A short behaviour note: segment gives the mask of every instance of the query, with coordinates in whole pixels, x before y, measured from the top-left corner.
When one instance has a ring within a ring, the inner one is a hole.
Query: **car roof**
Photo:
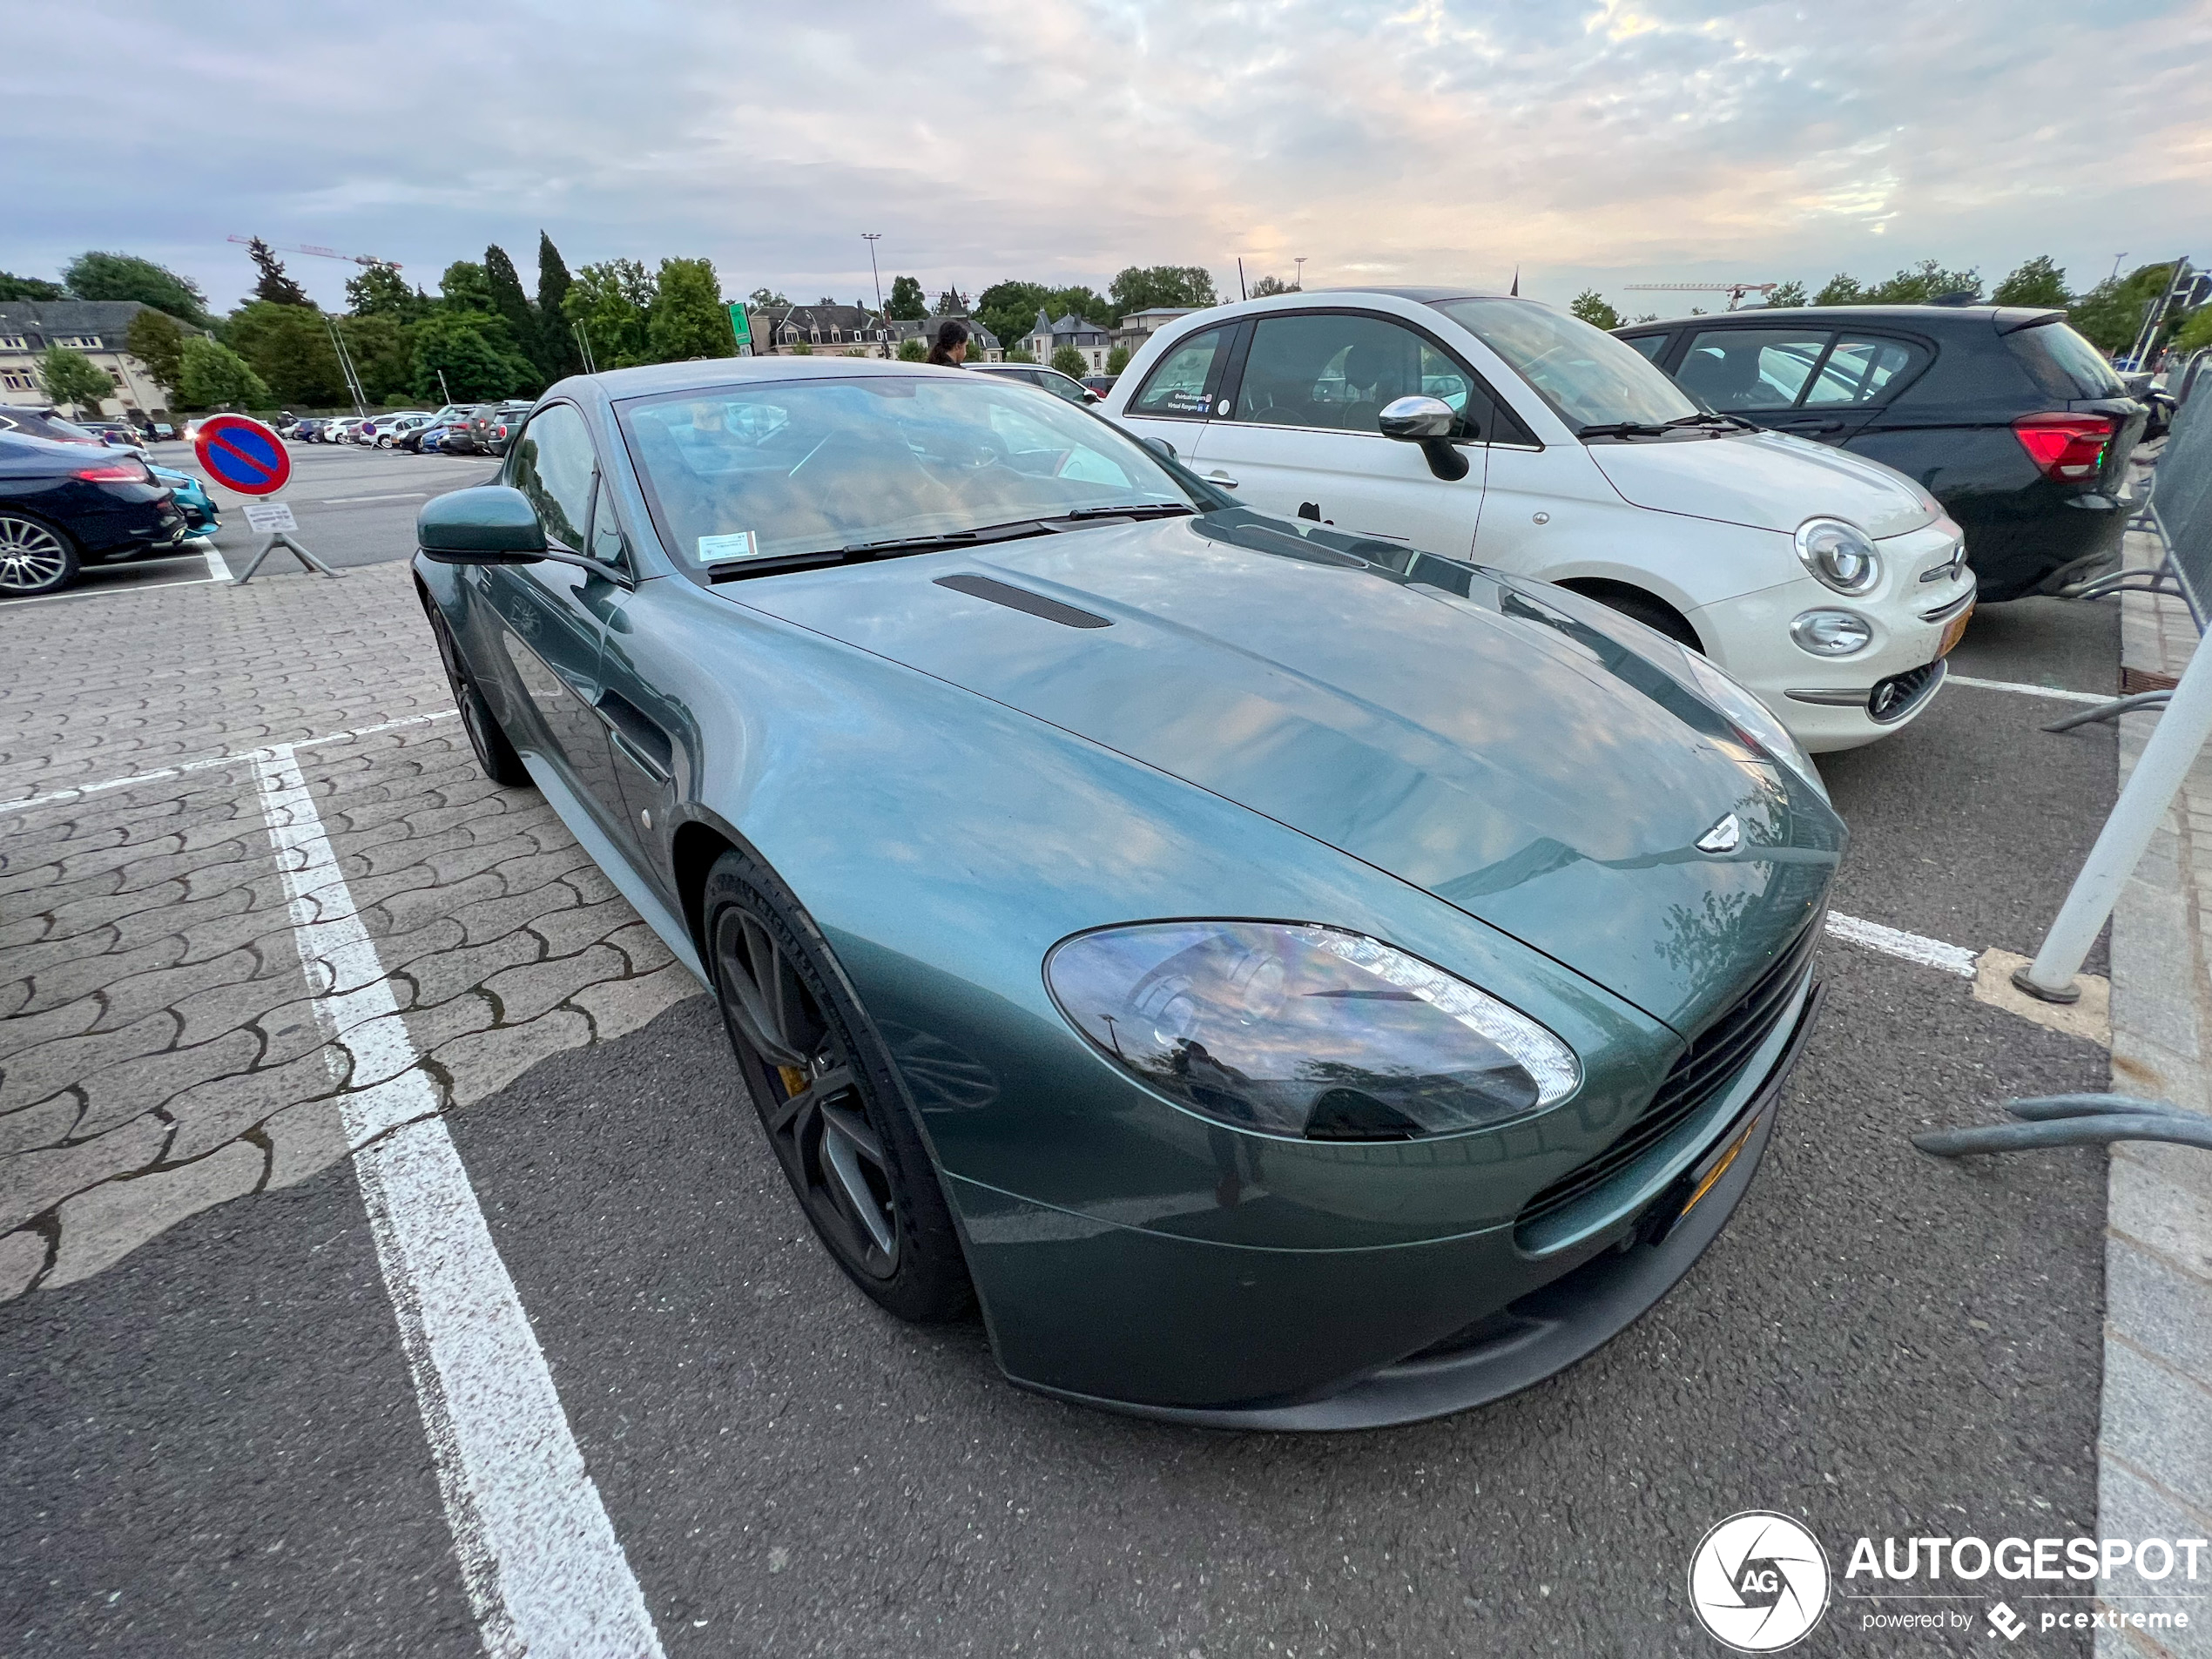
[[[1622,326],[1616,332],[1675,327],[1693,322],[1702,326],[1757,326],[1766,320],[1835,320],[1839,314],[1853,320],[1905,324],[1923,329],[1952,324],[1994,325],[1998,333],[2008,333],[2032,324],[2062,319],[2068,314],[2058,308],[1983,306],[1887,305],[1855,305],[1820,307],[1757,307],[1708,316],[1685,317]]]
[[[892,360],[781,356],[746,358],[716,358],[604,371],[595,375],[573,377],[597,388],[599,394],[611,400],[624,400],[664,393],[705,389],[749,381],[766,382],[894,375],[960,376],[970,371]]]
[[[1441,287],[1409,286],[1400,287],[1361,285],[1357,286],[1301,291],[1307,293],[1334,295],[1376,295],[1427,304],[1454,300],[1477,298],[1518,298],[1521,296],[1499,294],[1476,287],[1466,286]]]

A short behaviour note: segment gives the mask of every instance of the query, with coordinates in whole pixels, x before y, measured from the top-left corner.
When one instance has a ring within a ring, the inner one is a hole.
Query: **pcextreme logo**
[[[1730,1517],[1710,1529],[1692,1555],[1689,1575],[1690,1605],[1703,1629],[1723,1645],[1743,1653],[1774,1653],[1794,1644],[1815,1629],[1829,1604],[1830,1575],[1825,1554],[1810,1531],[1797,1521],[1772,1512],[1750,1511]]]

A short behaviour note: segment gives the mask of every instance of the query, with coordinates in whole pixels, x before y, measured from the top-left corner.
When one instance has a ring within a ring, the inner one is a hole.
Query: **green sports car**
[[[1257,515],[1101,418],[1006,380],[903,363],[786,358],[688,362],[563,381],[529,413],[496,482],[439,496],[421,511],[416,578],[475,752],[495,779],[540,787],[619,888],[718,997],[735,1052],[732,1107],[749,1101],[822,1243],[861,1291],[909,1320],[981,1316],[1008,1377],[1057,1396],[1196,1424],[1312,1430],[1413,1421],[1499,1398],[1585,1356],[1666,1292],[1716,1235],[1750,1182],[1818,1000],[1811,961],[1845,834],[1810,765],[1767,710],[1699,655],[1570,592],[1404,547]]]

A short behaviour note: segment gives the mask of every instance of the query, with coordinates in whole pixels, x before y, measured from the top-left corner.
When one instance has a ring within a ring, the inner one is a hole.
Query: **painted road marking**
[[[292,745],[256,755],[261,804],[289,897],[293,934],[334,1072],[360,1087],[339,1097],[341,1119],[414,1383],[458,1559],[488,1655],[658,1656],[663,1652],[651,1615],[571,1431],[543,1356],[441,1114],[442,1094],[424,1071],[327,835]]]
[[[1970,980],[1975,978],[1977,954],[1968,949],[1867,921],[1831,912],[1825,921],[1827,933],[1844,941]]]
[[[0,812],[20,811],[215,767],[253,762],[276,752],[272,747],[244,752],[232,752],[199,759],[145,772],[55,791],[12,801],[0,801]],[[393,730],[457,717],[457,711],[449,709],[425,715],[401,718],[305,739],[284,747],[293,751],[365,737]]]
[[[317,498],[315,504],[349,504],[425,498],[428,492],[403,492],[400,493],[338,498]]]
[[[2027,684],[1982,679],[1953,672],[1946,676],[1949,684],[1977,689],[1985,689],[2091,705],[2101,705],[2114,700],[2114,697]]]
[[[217,579],[212,577],[200,577],[170,582],[134,583],[102,584],[79,588],[65,592],[9,599],[0,603],[0,610],[36,604],[58,602],[138,593],[184,585],[202,585]]]
[[[219,581],[228,580],[231,575],[226,561],[212,539],[202,538],[202,551],[207,566],[210,580]]]

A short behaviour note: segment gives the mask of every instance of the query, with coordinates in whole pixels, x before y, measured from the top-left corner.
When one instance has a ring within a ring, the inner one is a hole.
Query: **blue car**
[[[149,469],[157,482],[171,488],[176,505],[184,513],[188,534],[195,536],[212,534],[220,526],[218,510],[199,480],[190,474],[150,464]]]
[[[537,788],[619,890],[717,997],[732,1044],[728,1128],[758,1121],[820,1243],[861,1293],[912,1321],[981,1316],[1001,1366],[1020,1385],[1088,1404],[1225,1428],[1343,1429],[1409,1421],[1490,1401],[1575,1363],[1663,1297],[1714,1239],[1752,1180],[1818,1004],[1814,955],[1845,833],[1805,755],[1764,705],[1699,654],[1575,592],[1393,543],[1258,514],[1089,412],[1008,379],[901,363],[785,357],[678,363],[564,380],[528,414],[491,483],[440,495],[420,511],[414,575],[471,745],[496,782]],[[645,1178],[662,1143],[644,1076],[617,1096],[635,1130],[622,1154]]]

